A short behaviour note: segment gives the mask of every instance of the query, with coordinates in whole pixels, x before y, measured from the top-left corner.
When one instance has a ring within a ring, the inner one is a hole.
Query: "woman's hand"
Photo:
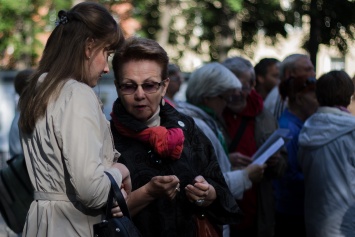
[[[216,198],[216,192],[213,186],[208,183],[204,178],[203,176],[197,176],[194,180],[194,184],[192,185],[190,184],[185,187],[186,195],[188,199],[192,202],[196,203],[196,205],[201,206],[207,206],[211,204]]]
[[[146,192],[151,196],[155,198],[165,196],[169,198],[170,200],[174,199],[176,195],[180,190],[180,182],[176,175],[169,175],[167,176],[156,176],[151,179],[149,183],[148,182],[145,188],[146,188]]]
[[[119,206],[118,207],[116,200],[114,203],[114,206],[111,210],[111,212],[113,217],[122,217],[123,215],[123,214]]]
[[[266,163],[267,163],[268,167],[271,167],[276,166],[281,158],[281,156],[280,152],[277,152],[269,158]]]
[[[246,172],[247,170],[248,176],[251,182],[256,183],[254,182],[259,182],[261,181],[263,177],[264,171],[267,166],[266,164],[261,165],[257,164],[252,164],[250,165],[245,168]]]
[[[120,172],[122,176],[122,181],[121,190],[123,189],[127,195],[129,195],[131,191],[132,188],[131,181],[130,173],[127,167],[124,165],[120,163],[114,163],[112,166],[112,167],[117,168]]]
[[[252,161],[251,157],[244,155],[239,152],[232,152],[234,153],[229,153],[229,157],[232,167],[243,168],[249,165]]]

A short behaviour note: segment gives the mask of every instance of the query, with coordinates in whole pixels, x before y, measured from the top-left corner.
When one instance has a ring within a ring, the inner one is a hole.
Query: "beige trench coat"
[[[79,236],[84,237],[93,236],[92,225],[101,221],[102,208],[106,203],[110,186],[110,182],[104,171],[110,172],[120,186],[122,178],[118,169],[110,168],[114,160],[118,158],[119,154],[114,148],[108,122],[102,112],[98,98],[91,88],[85,84],[70,79],[63,87],[57,100],[49,104],[45,116],[37,122],[34,132],[29,135],[22,135],[22,144],[31,181],[35,189],[35,200],[31,205],[23,232],[23,237],[56,237],[61,236],[72,237]]]

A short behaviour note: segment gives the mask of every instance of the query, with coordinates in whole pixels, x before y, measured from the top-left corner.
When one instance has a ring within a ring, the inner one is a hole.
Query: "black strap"
[[[112,209],[113,199],[114,197],[117,202],[124,216],[129,217],[127,218],[131,219],[130,215],[126,202],[120,189],[115,180],[110,173],[106,172],[105,173],[109,178],[111,182],[111,187],[108,199],[107,201],[106,216],[112,218],[111,209]]]
[[[24,156],[25,155],[21,154],[15,156],[9,160],[7,162],[8,166],[11,170],[22,186],[27,192],[30,195],[34,194],[33,193],[33,189],[31,189],[32,187],[31,188],[27,186],[25,182],[21,176],[25,175],[26,174],[21,174],[17,172],[16,168],[14,166],[13,162],[18,162],[20,162],[23,167],[22,167],[25,172],[27,172],[27,169]],[[19,159],[16,161],[15,160],[15,159]],[[28,174],[27,177],[29,178]]]
[[[230,144],[228,150],[229,148],[229,152],[233,152],[237,147],[241,138],[245,131],[248,120],[246,117],[242,117],[242,119],[239,127],[233,140]]]

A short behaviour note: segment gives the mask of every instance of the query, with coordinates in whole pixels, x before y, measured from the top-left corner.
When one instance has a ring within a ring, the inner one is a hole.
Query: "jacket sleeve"
[[[105,168],[102,162],[106,155],[103,146],[105,129],[110,129],[106,126],[102,126],[102,120],[104,118],[97,99],[93,91],[88,87],[82,85],[76,87],[67,95],[65,100],[61,101],[62,105],[59,105],[58,113],[54,117],[54,129],[59,145],[62,149],[63,160],[70,177],[70,181],[75,190],[77,198],[84,206],[91,208],[100,208],[106,204],[108,193],[110,189],[110,180],[104,173]],[[119,170],[109,167],[107,171],[111,173],[119,185],[121,185],[122,179]]]
[[[241,217],[241,213],[235,199],[230,190],[222,173],[220,166],[217,161],[216,153],[210,141],[200,129],[196,125],[191,129],[190,134],[193,134],[191,139],[192,144],[195,144],[192,153],[192,161],[196,171],[198,175],[202,175],[206,179],[208,183],[214,187],[216,192],[217,198],[210,206],[206,207],[205,211],[213,221],[219,224],[229,224],[236,223],[239,219]],[[235,182],[231,185],[237,185]]]
[[[244,191],[248,189],[252,186],[252,182],[249,180],[247,172],[244,170],[239,170],[231,171],[231,165],[228,157],[222,146],[214,133],[210,128],[204,121],[200,119],[194,118],[194,120],[199,129],[206,135],[211,142],[214,148],[218,162],[228,187],[232,194],[235,199],[242,199]]]

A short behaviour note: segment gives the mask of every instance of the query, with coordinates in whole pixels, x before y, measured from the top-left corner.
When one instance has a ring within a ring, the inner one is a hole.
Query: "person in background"
[[[319,105],[317,112],[307,119],[299,135],[299,153],[298,158],[304,174],[305,188],[305,206],[304,204],[306,230],[307,236],[314,237],[340,237],[353,236],[355,233],[355,162],[355,119],[346,108],[350,102],[349,98],[354,94],[354,85],[349,75],[343,71],[331,71],[318,78],[316,85],[316,94]]]
[[[111,53],[121,46],[124,41],[123,33],[114,19],[104,6],[91,2],[81,2],[68,11],[59,10],[57,24],[47,42],[39,64],[28,85],[22,93],[19,100],[20,117],[19,124],[22,145],[28,172],[33,186],[35,190],[34,199],[29,209],[23,233],[24,237],[67,236],[93,236],[93,224],[101,222],[111,185],[110,179],[105,175],[106,171],[113,176],[119,186],[122,186],[124,193],[129,194],[131,187],[129,172],[125,166],[115,162],[120,155],[114,148],[108,122],[102,112],[98,98],[92,89],[97,84],[102,74],[109,73],[108,58]],[[113,216],[123,216],[119,206],[112,209]]]
[[[287,169],[283,177],[273,182],[275,190],[276,202],[276,216],[275,237],[282,237],[286,236],[295,237],[299,237],[306,236],[304,218],[304,177],[297,159],[299,145],[298,144],[299,134],[304,123],[317,109],[318,104],[315,92],[316,86],[316,79],[303,74],[302,76],[292,76],[280,83],[279,88],[280,94],[283,101],[287,100],[288,106],[284,111],[279,119],[279,124],[280,128],[289,129],[289,136],[291,139],[286,143],[287,153],[288,154]]]
[[[15,116],[12,122],[11,127],[9,133],[9,151],[10,157],[13,157],[17,155],[23,154],[18,124],[20,114],[18,110],[16,110]],[[32,69],[26,69],[19,72],[14,79],[14,85],[15,91],[19,97],[22,93],[25,87],[28,85],[30,76],[35,71]]]
[[[349,110],[351,114],[355,116],[355,93],[351,96],[351,100],[349,105],[348,106],[348,110]],[[354,77],[353,76],[352,80],[355,87],[355,74]]]
[[[258,94],[263,98],[264,102],[265,100],[272,89],[279,84],[280,80],[280,75],[279,68],[280,64],[279,60],[278,60],[274,58],[263,58],[254,66],[256,80],[254,81],[256,82],[255,89]]]
[[[292,76],[295,77],[301,77],[303,76],[308,78],[315,77],[314,67],[308,55],[300,54],[291,54],[282,61],[280,65],[280,80],[283,81],[287,79]],[[279,91],[279,87],[277,84],[271,91],[266,99],[265,98],[264,104],[265,108],[269,110],[275,117],[277,121],[287,106],[287,101],[282,100]]]
[[[231,139],[229,145],[229,155],[233,169],[244,169],[249,166],[252,162],[251,158],[257,150],[278,127],[277,122],[270,112],[263,108],[263,101],[261,97],[254,88],[255,84],[255,74],[253,66],[247,59],[240,57],[232,57],[226,59],[222,64],[227,68],[241,81],[242,89],[240,93],[234,94],[235,102],[229,103],[223,112],[223,117],[227,127],[228,135]],[[254,182],[251,189],[245,192],[242,199],[238,201],[244,214],[243,221],[231,229],[231,236],[245,236],[250,237],[254,236],[263,237],[272,237],[274,233],[274,200],[272,186],[272,180],[282,176],[286,167],[286,155],[280,152],[276,152],[266,163],[267,167],[264,174],[260,182]]]
[[[225,128],[222,118],[222,113],[227,104],[233,102],[233,96],[234,90],[241,91],[241,84],[236,76],[221,64],[216,62],[206,64],[194,71],[191,75],[188,84],[186,95],[189,103],[177,102],[177,110],[194,118],[195,122],[211,141],[214,146],[220,166],[227,184],[235,199],[241,199],[244,192],[252,186],[252,182],[257,182],[261,180],[265,167],[258,165],[250,165],[242,170],[232,170],[228,155],[228,150],[223,132]],[[229,226],[225,225],[223,235],[226,237],[230,236]]]
[[[173,105],[175,104],[174,99],[175,94],[180,90],[180,87],[184,80],[180,69],[178,66],[178,65],[170,63],[169,65],[168,63],[168,69],[169,85],[168,85],[165,97],[165,99]]]
[[[111,125],[115,146],[121,153],[123,158],[118,160],[126,165],[130,171],[132,178],[132,192],[129,196],[127,203],[133,217],[133,221],[144,236],[167,236],[176,237],[180,236],[195,237],[197,232],[196,217],[202,214],[215,225],[229,224],[237,222],[240,216],[238,207],[223,177],[211,142],[196,125],[192,118],[180,113],[164,100],[168,84],[170,83],[167,72],[169,59],[167,53],[155,40],[134,37],[127,39],[125,46],[115,54],[112,63],[115,76],[115,81],[118,97],[113,106]]]

